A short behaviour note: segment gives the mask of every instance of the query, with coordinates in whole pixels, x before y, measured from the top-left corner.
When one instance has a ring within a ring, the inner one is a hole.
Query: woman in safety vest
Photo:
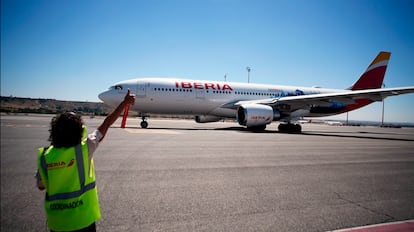
[[[51,231],[96,231],[95,221],[101,218],[97,190],[95,182],[95,176],[93,159],[93,155],[99,144],[105,136],[109,127],[115,122],[122,112],[126,105],[135,104],[135,95],[131,94],[129,88],[127,94],[117,108],[108,115],[97,129],[86,137],[86,129],[80,116],[72,112],[66,112],[58,115],[52,119],[51,124],[49,141],[51,141],[51,145],[46,148],[40,148],[37,161],[38,166],[38,170],[36,174],[37,186],[40,190],[46,190],[45,202],[44,203],[48,222],[48,226]]]

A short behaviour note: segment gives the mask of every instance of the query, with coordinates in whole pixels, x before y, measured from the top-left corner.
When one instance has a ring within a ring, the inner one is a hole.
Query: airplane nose
[[[105,104],[113,106],[117,106],[123,99],[124,98],[124,94],[122,93],[115,92],[112,90],[108,90],[103,92],[98,95],[98,98],[104,102]]]
[[[111,101],[111,93],[108,89],[107,91],[105,91],[99,94],[98,97],[99,99],[105,103],[109,104]]]
[[[107,91],[103,92],[98,95],[98,97],[101,101],[105,102],[107,93]]]

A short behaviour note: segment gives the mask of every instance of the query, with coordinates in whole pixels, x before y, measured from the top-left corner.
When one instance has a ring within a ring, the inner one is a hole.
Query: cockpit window
[[[114,85],[116,86],[111,86],[110,89],[121,90],[124,88],[120,85]]]

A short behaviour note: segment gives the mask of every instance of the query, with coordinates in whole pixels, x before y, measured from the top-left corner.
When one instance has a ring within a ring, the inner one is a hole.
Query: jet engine
[[[199,116],[195,116],[195,121],[198,123],[203,123],[216,122],[221,120],[222,118],[223,117],[219,117],[211,115],[201,115]]]
[[[261,127],[265,128],[266,124],[270,124],[272,121],[280,119],[280,115],[279,111],[273,109],[271,106],[259,104],[245,104],[247,105],[242,105],[238,107],[237,114],[237,120],[240,125],[246,126],[249,128]]]

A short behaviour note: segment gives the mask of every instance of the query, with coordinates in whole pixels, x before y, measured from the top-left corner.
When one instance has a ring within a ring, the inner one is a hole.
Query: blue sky
[[[347,0],[301,1],[254,0],[250,1],[222,0],[167,0],[125,1],[93,0],[87,1],[1,0],[1,96],[51,98],[60,100],[99,101],[97,95],[116,81],[140,77],[178,77],[205,80],[223,80],[226,73],[228,81],[247,82],[246,65],[251,67],[251,82],[286,85],[307,86],[319,85],[323,87],[344,89],[350,86],[363,72],[380,50],[393,52],[384,81],[387,87],[414,86],[414,4],[410,1]],[[385,121],[414,122],[414,94],[386,98]],[[374,103],[367,108],[349,113],[349,119],[381,121],[381,103]]]

